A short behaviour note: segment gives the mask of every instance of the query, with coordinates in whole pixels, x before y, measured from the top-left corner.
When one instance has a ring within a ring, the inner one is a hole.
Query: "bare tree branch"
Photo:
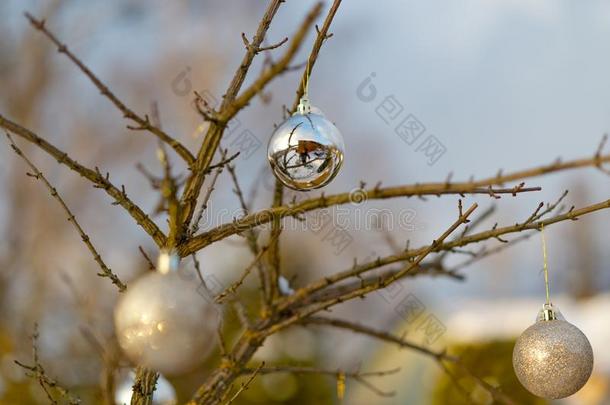
[[[371,292],[385,287],[398,280],[416,268],[421,262],[425,258],[439,246],[442,245],[443,241],[461,225],[467,222],[469,217],[479,205],[475,203],[467,210],[459,215],[458,219],[437,238],[429,245],[419,250],[414,260],[409,262],[403,269],[386,279],[379,280],[375,283],[370,285],[360,287],[353,291],[349,291],[342,295],[320,302],[316,302],[306,307],[293,310],[293,314],[288,317],[277,322],[266,331],[268,335],[272,334],[304,318],[323,310],[357,297],[362,297]],[[288,310],[289,304],[303,298],[303,290],[299,290],[294,294],[286,298],[277,306],[280,311]]]
[[[11,121],[0,115],[0,126],[14,134],[34,144],[56,159],[59,163],[64,165],[82,176],[93,183],[96,188],[102,189],[115,200],[115,203],[122,206],[134,219],[153,239],[158,246],[164,246],[166,239],[165,235],[142,209],[131,201],[128,197],[124,189],[119,189],[110,182],[108,175],[104,176],[97,168],[93,170],[82,165],[70,157],[64,152],[31,131]]]
[[[228,287],[215,297],[215,301],[218,303],[221,303],[227,299],[227,298],[236,293],[237,290],[243,283],[252,270],[260,261],[264,255],[268,250],[270,245],[267,245],[258,251],[257,255],[255,257],[242,273],[239,279]]]
[[[58,404],[58,402],[50,392],[54,391],[67,401],[71,405],[76,405],[81,404],[80,400],[72,395],[69,391],[58,384],[56,380],[48,376],[41,363],[39,358],[37,341],[39,336],[38,325],[34,325],[34,332],[31,338],[32,342],[32,349],[34,365],[27,365],[16,360],[14,361],[17,365],[26,370],[26,375],[36,380],[45,393],[48,399],[51,404]]]
[[[557,162],[547,165],[483,179],[481,180],[462,183],[428,183],[391,187],[377,187],[363,191],[359,194],[366,200],[433,195],[439,196],[447,194],[451,195],[484,194],[495,196],[502,194],[514,195],[522,192],[537,191],[541,188],[526,188],[520,184],[512,188],[493,189],[492,185],[501,185],[510,181],[515,181],[565,170],[587,167],[594,167],[600,162],[606,163],[610,161],[610,155],[598,157],[586,158],[563,162]],[[276,217],[294,217],[309,211],[352,202],[353,197],[351,193],[343,193],[309,199],[296,204],[267,209],[254,213],[231,223],[221,225],[193,238],[178,248],[182,256],[187,255],[221,239],[254,227],[269,223]]]
[[[286,205],[266,209],[253,213],[231,223],[224,224],[192,238],[187,242],[179,247],[180,254],[184,256],[232,235],[240,233],[246,230],[272,222],[275,218],[298,217],[309,211],[353,202],[353,196],[351,192],[327,196],[323,195],[318,198],[309,199],[293,205]],[[402,186],[362,190],[362,199],[383,199],[427,195],[452,194],[462,195],[469,194],[489,194],[491,190],[495,194],[514,194],[523,192],[540,191],[540,187],[526,188],[498,189],[476,189],[468,185],[451,191],[431,190],[421,190],[419,186]]]
[[[271,222],[271,239],[269,247],[268,264],[269,262],[268,268],[269,270],[267,276],[268,291],[267,298],[270,303],[279,296],[278,284],[281,273],[280,252],[280,237],[282,230],[282,225],[281,218],[274,218]],[[280,207],[283,203],[283,186],[279,179],[275,179],[275,182],[272,207]]]
[[[239,153],[227,157],[227,151],[221,149],[219,163],[213,163],[228,123],[258,95],[265,101],[264,91],[273,79],[294,68],[294,60],[321,11],[322,3],[315,3],[291,36],[270,45],[266,40],[267,31],[283,0],[270,0],[254,36],[250,38],[241,33],[246,52],[217,109],[210,106],[201,95],[195,92],[195,106],[209,126],[196,156],[162,129],[156,104],[151,115],[139,115],[127,106],[45,26],[45,22],[25,13],[28,21],[74,63],[130,122],[132,130],[146,130],[159,138],[159,154],[165,175],[157,177],[147,171],[141,170],[162,197],[159,211],[168,213],[169,229],[166,236],[149,216],[128,198],[124,186],[117,187],[97,168],[89,169],[31,131],[0,115],[0,126],[35,145],[109,194],[117,205],[121,205],[152,238],[158,246],[176,248],[182,256],[191,255],[201,282],[206,286],[196,255],[197,251],[213,243],[237,234],[245,236],[253,258],[234,283],[215,296],[218,303],[228,301],[234,305],[242,327],[235,336],[228,324],[221,322],[217,331],[221,349],[220,364],[212,370],[194,394],[189,404],[213,405],[233,402],[258,375],[281,372],[330,375],[336,378],[340,398],[346,376],[382,396],[393,395],[372,385],[368,378],[390,374],[396,370],[369,373],[294,365],[250,365],[253,355],[269,336],[295,324],[328,326],[352,331],[417,351],[434,359],[457,382],[454,366],[491,394],[496,402],[510,404],[515,403],[498,389],[467,370],[458,358],[420,346],[388,333],[352,322],[314,316],[355,298],[363,298],[404,278],[423,274],[440,275],[463,279],[458,270],[526,238],[544,226],[568,220],[577,220],[580,216],[610,207],[610,200],[586,207],[564,211],[561,205],[566,193],[553,203],[540,203],[524,221],[473,233],[493,213],[492,209],[470,222],[476,203],[466,209],[459,200],[457,218],[437,239],[421,247],[401,249],[399,244],[387,236],[393,254],[360,264],[355,261],[352,267],[306,284],[291,294],[280,294],[278,283],[281,273],[279,241],[286,217],[301,219],[309,211],[356,202],[403,197],[486,195],[492,198],[542,190],[540,187],[525,187],[524,179],[555,172],[584,167],[593,167],[605,173],[610,171],[603,166],[610,162],[610,155],[601,154],[608,139],[605,135],[593,157],[564,162],[558,160],[551,164],[477,180],[452,183],[452,173],[442,182],[383,187],[379,184],[366,190],[363,183],[358,190],[358,201],[354,201],[353,192],[319,196],[296,203],[284,201],[283,185],[277,180],[271,207],[253,213],[244,197],[233,162]],[[221,172],[226,166],[245,216],[198,234],[200,223]],[[333,35],[328,31],[342,1],[334,0],[321,27],[315,26],[317,34],[306,62],[291,111],[295,111],[325,41]],[[10,140],[14,149],[33,169],[32,177],[42,180],[62,206],[102,270],[101,275],[109,278],[121,289],[126,288],[105,264],[63,200],[43,175]],[[139,367],[130,403],[140,405],[151,404],[158,376],[156,372]],[[238,291],[255,266],[259,274],[262,305],[245,308],[239,299]],[[21,365],[37,379],[53,403],[53,395],[62,394],[54,381],[46,376],[34,350],[35,366]],[[165,145],[170,145],[191,170],[183,183],[181,176],[173,177]],[[245,80],[256,56],[262,52],[268,53],[261,72],[245,87]],[[267,246],[259,246],[260,225],[272,224]],[[454,253],[470,258],[453,267],[447,267],[445,259]],[[105,397],[112,397],[111,372],[106,372]],[[488,241],[481,250],[465,246]],[[271,51],[281,47],[278,57],[271,59]],[[237,378],[250,376],[235,389]],[[150,267],[155,267],[144,251],[140,249]],[[521,235],[511,239],[502,238],[513,233]],[[487,245],[501,243],[497,248],[487,249]]]
[[[43,33],[51,42],[57,46],[58,52],[66,55],[93,83],[97,87],[101,94],[108,98],[123,114],[124,117],[137,123],[139,127],[127,127],[136,130],[146,130],[157,136],[163,142],[167,144],[175,150],[178,155],[182,157],[189,166],[193,164],[195,160],[194,156],[179,142],[158,127],[152,124],[148,116],[142,117],[129,108],[113,94],[105,84],[78,58],[51,32],[46,27],[45,20],[38,20],[29,13],[24,14],[33,27]]]
[[[210,165],[214,155],[218,147],[226,125],[226,122],[211,121],[207,132],[205,136],[196,158],[191,176],[188,179],[181,198],[181,204],[183,207],[183,215],[182,222],[187,229],[192,218],[205,175]],[[253,39],[246,48],[246,53],[229,86],[224,96],[220,108],[221,112],[225,110],[233,101],[240,90],[254,58],[259,51],[259,49],[265,37],[270,24],[283,0],[272,0],[269,5],[260,23],[256,33]]]
[[[136,374],[133,388],[133,392],[131,400],[131,405],[153,405],[153,397],[157,381],[159,377],[159,373],[147,369],[143,367],[138,367],[136,370]]]
[[[386,397],[391,397],[395,395],[395,391],[389,392],[383,391],[365,379],[372,377],[383,377],[389,375],[395,374],[400,371],[400,368],[379,371],[365,372],[354,371],[354,372],[340,370],[331,370],[313,367],[283,365],[279,366],[259,367],[254,370],[246,368],[241,371],[246,374],[257,372],[259,374],[266,374],[283,373],[302,374],[327,375],[338,378],[345,377],[353,379],[359,382],[379,396]]]
[[[255,369],[254,369],[249,378],[243,383],[241,385],[237,392],[233,395],[227,403],[226,405],[229,405],[236,400],[238,396],[244,391],[245,391],[255,378],[263,367],[265,366],[265,362],[264,361]]]
[[[321,11],[322,3],[317,3],[307,16],[293,37],[288,48],[282,57],[276,62],[263,71],[261,75],[231,103],[223,110],[222,119],[228,122],[235,114],[248,105],[251,100],[264,89],[266,85],[279,75],[287,71],[289,66],[302,44],[311,26]]]
[[[278,306],[280,310],[284,309],[313,293],[347,278],[354,277],[361,278],[362,273],[387,265],[403,261],[408,261],[426,252],[431,248],[433,252],[440,252],[498,237],[502,235],[530,230],[539,230],[541,227],[568,220],[575,220],[580,216],[604,209],[610,208],[610,199],[603,202],[579,209],[572,209],[566,213],[536,222],[524,222],[501,228],[495,226],[490,230],[466,236],[447,242],[438,244],[433,247],[431,245],[380,258],[370,262],[355,266],[351,269],[336,273],[311,283],[304,287],[297,290],[293,295],[285,298],[283,303]],[[358,293],[361,289],[357,287],[350,295]],[[374,287],[375,283],[366,286],[367,290]]]
[[[293,104],[292,111],[295,111],[298,104],[304,93],[306,83],[317,60],[318,55],[324,41],[329,37],[327,33],[342,0],[334,0],[321,29],[316,26],[317,36],[309,56],[300,82],[296,92],[296,96]],[[268,300],[273,301],[278,295],[278,283],[281,271],[280,254],[280,235],[282,231],[282,226],[281,217],[274,217],[271,222],[271,242],[269,254],[269,266],[268,283],[269,287]],[[276,208],[282,206],[283,202],[284,187],[280,180],[276,178],[273,199],[272,208]],[[288,60],[284,69],[288,69]]]
[[[262,302],[265,307],[268,307],[270,303],[269,296],[269,282],[266,277],[265,264],[260,260],[255,260],[254,263],[257,269],[262,295]],[[236,168],[232,165],[228,165],[228,171],[232,180],[234,187],[233,191],[238,198],[244,216],[249,213],[249,208],[244,196],[243,192],[240,186],[236,172]],[[251,229],[246,232],[246,240],[250,250],[255,257],[262,257],[261,250],[258,241],[258,234],[255,229]],[[276,239],[275,235],[271,235],[270,244],[265,250],[272,248]]]
[[[296,109],[300,100],[304,93],[307,79],[310,75],[316,62],[321,48],[323,44],[333,34],[328,34],[331,24],[341,3],[341,0],[334,0],[332,5],[320,30],[316,25],[316,29],[318,34],[314,43],[306,64],[305,71],[303,72],[301,80],[296,92],[296,96],[291,109],[290,112],[294,112]]]
[[[109,278],[114,285],[122,292],[126,289],[126,286],[119,278],[106,264],[92,243],[89,236],[85,233],[78,221],[56,189],[49,182],[43,174],[27,157],[17,146],[13,141],[7,132],[8,139],[14,152],[24,160],[34,173],[28,173],[29,176],[42,181],[50,193],[53,198],[57,200],[68,216],[68,221],[72,224],[79,234],[81,239],[88,249],[101,270],[98,274],[101,277]]]
[[[219,164],[226,161],[227,150],[221,150],[221,161],[218,165],[214,165],[215,167],[215,172],[209,185],[206,193],[202,201],[196,216],[190,228],[187,233],[187,237],[190,237],[198,232],[203,215],[208,206],[210,200],[216,184],[225,166],[229,166],[229,163],[223,164]]]
[[[423,354],[432,358],[447,372],[443,362],[448,362],[456,365],[467,375],[492,396],[492,398],[500,403],[508,405],[517,405],[513,400],[497,388],[492,386],[466,368],[462,363],[458,357],[449,355],[444,351],[435,351],[420,345],[415,344],[393,334],[378,330],[356,323],[338,319],[319,317],[310,317],[302,320],[301,323],[305,325],[311,324],[315,325],[330,326],[336,328],[348,330],[356,333],[361,334],[390,343],[395,344],[402,348],[406,348]]]

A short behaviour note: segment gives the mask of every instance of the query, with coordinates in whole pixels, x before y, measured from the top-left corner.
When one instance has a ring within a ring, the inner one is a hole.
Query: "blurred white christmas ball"
[[[593,367],[593,353],[592,348],[586,336],[575,326],[566,321],[550,304],[546,304],[535,323],[524,331],[517,340],[513,352],[513,367],[520,382],[532,394],[548,399],[558,399],[567,397],[575,393],[585,385],[591,375]]]
[[[327,184],[338,174],[343,162],[345,148],[343,138],[336,126],[324,116],[320,110],[310,106],[307,100],[301,100],[298,111],[279,126],[274,132],[268,144],[268,159],[274,174],[284,185],[296,190],[305,191],[322,187]]]
[[[202,363],[212,350],[219,318],[219,313],[211,298],[195,278],[176,270],[163,274],[159,272],[150,272],[129,285],[127,290],[120,298],[114,313],[116,335],[120,346],[133,363],[147,367],[167,375],[179,374],[190,370]],[[162,263],[163,257],[158,261]]]
[[[152,405],[177,405],[177,400],[176,391],[168,380],[161,375],[159,375],[152,398]],[[130,370],[129,372],[120,374],[117,379],[117,383],[115,393],[115,403],[118,405],[130,405],[133,391],[133,386],[135,382],[135,372]]]

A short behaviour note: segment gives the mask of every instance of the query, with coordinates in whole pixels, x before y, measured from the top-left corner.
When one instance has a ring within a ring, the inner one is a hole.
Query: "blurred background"
[[[310,98],[343,132],[347,149],[344,169],[324,193],[353,190],[360,183],[392,185],[444,180],[451,171],[455,180],[493,176],[502,168],[505,172],[594,154],[603,134],[610,130],[610,3],[601,0],[585,2],[508,0],[428,1],[387,0],[379,3],[357,0],[342,3],[311,78]],[[127,122],[67,58],[57,54],[47,39],[30,27],[23,15],[24,10],[48,19],[48,25],[129,107],[144,115],[157,102],[163,128],[194,150],[201,141],[201,120],[191,104],[196,90],[212,103],[222,95],[243,55],[241,32],[254,33],[264,9],[264,2],[163,1],[109,0],[105,2],[6,0],[0,2],[0,112],[58,145],[83,164],[109,171],[114,184],[124,184],[131,198],[150,214],[154,212],[160,197],[135,166],[139,164],[161,175],[151,134],[126,130]],[[25,176],[26,167],[6,143],[0,150],[0,226],[0,404],[46,404],[44,393],[12,360],[31,363],[31,333],[38,322],[40,358],[48,373],[88,403],[101,402],[100,385],[109,368],[120,369],[115,376],[119,388],[129,384],[129,367],[117,348],[113,335],[112,310],[118,294],[108,280],[96,277],[97,267],[46,188]],[[430,276],[407,280],[391,291],[380,292],[337,308],[334,314],[403,335],[434,349],[449,347],[491,384],[499,384],[522,403],[543,404],[522,390],[511,369],[512,342],[534,319],[544,299],[540,237],[536,235],[463,270],[465,281]],[[463,400],[439,367],[427,357],[345,332],[312,327],[291,329],[271,338],[256,355],[257,360],[363,371],[401,367],[400,373],[378,380],[378,386],[396,395],[385,399],[348,379],[344,404],[460,404]],[[361,261],[390,253],[409,239],[412,247],[428,243],[455,218],[457,196],[437,198],[372,201],[346,209],[348,242],[338,248],[320,234],[289,225],[282,238],[283,274],[295,286],[351,266],[355,256]],[[552,298],[567,319],[581,328],[593,345],[596,362],[593,377],[581,392],[560,404],[610,404],[610,354],[606,349],[610,333],[610,254],[606,246],[610,213],[602,212],[547,228]],[[154,257],[157,252],[146,234],[104,194],[30,145],[16,140],[59,190],[111,268],[127,283],[148,270],[138,245]],[[271,202],[272,176],[266,161],[266,144],[275,124],[282,121],[282,105],[292,105],[301,70],[280,76],[234,123],[236,135],[227,136],[224,146],[243,153],[235,163],[242,188],[254,208],[267,207]],[[467,197],[465,202],[496,207],[481,229],[526,219],[541,201],[553,202],[567,189],[566,206],[582,206],[608,199],[608,177],[593,168],[528,179],[528,186],[541,186],[543,191],[494,200],[487,196]],[[259,377],[236,403],[251,404],[338,404],[334,378],[280,374]],[[252,259],[242,238],[233,237],[198,252],[203,272],[227,286]],[[201,229],[231,221],[239,207],[226,171],[220,178]],[[281,7],[268,33],[269,44],[292,34],[313,2],[288,1]],[[170,378],[162,391],[185,402],[217,360],[217,352],[200,370]],[[394,130],[407,116],[425,128],[420,140],[434,140],[441,152],[429,157],[417,142],[409,145]],[[356,222],[367,209],[386,209],[403,220],[372,227]],[[422,311],[416,320],[399,310],[406,302],[417,302]],[[482,405],[494,402],[473,385],[469,401]],[[435,319],[438,333],[431,337],[418,327],[423,319]],[[247,78],[255,79],[265,58],[260,55]],[[314,38],[311,34],[296,61],[303,62]],[[172,156],[176,172],[187,172],[176,156]],[[246,285],[245,294],[254,294],[256,284]],[[458,255],[448,263],[459,264],[467,258]],[[240,143],[244,133],[255,142]],[[319,191],[295,197],[300,199],[318,195]]]

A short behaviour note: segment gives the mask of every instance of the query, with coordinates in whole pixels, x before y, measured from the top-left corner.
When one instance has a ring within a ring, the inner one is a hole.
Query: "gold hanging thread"
[[[546,296],[546,304],[549,305],[551,304],[550,299],[549,276],[548,278],[548,263],[546,243],[544,231],[544,224],[541,224],[542,250],[543,248],[543,267],[545,284]]]
[[[308,97],[309,86],[310,74],[310,61],[308,57],[305,75],[304,79],[303,88],[304,96],[307,97]]]

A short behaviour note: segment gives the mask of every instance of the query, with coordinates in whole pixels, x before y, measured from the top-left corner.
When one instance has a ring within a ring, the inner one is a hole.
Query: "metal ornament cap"
[[[166,274],[178,271],[179,266],[180,262],[180,256],[173,250],[161,249],[157,262],[157,271],[162,274]]]
[[[579,391],[587,382],[592,372],[594,360],[592,348],[586,336],[574,325],[556,316],[546,321],[544,317],[546,311],[551,310],[551,314],[557,315],[558,311],[553,308],[543,307],[536,322],[524,331],[517,340],[513,352],[513,366],[517,377],[522,385],[533,394],[548,399],[558,399],[567,397]]]
[[[268,159],[274,174],[284,185],[295,190],[306,191],[326,186],[338,174],[343,162],[345,147],[342,135],[334,124],[324,116],[320,110],[310,105],[308,99],[302,99],[296,112],[276,129],[270,139],[268,146]]]
[[[551,303],[545,303],[538,313],[535,321],[547,321],[559,319],[566,321],[559,309]]]

